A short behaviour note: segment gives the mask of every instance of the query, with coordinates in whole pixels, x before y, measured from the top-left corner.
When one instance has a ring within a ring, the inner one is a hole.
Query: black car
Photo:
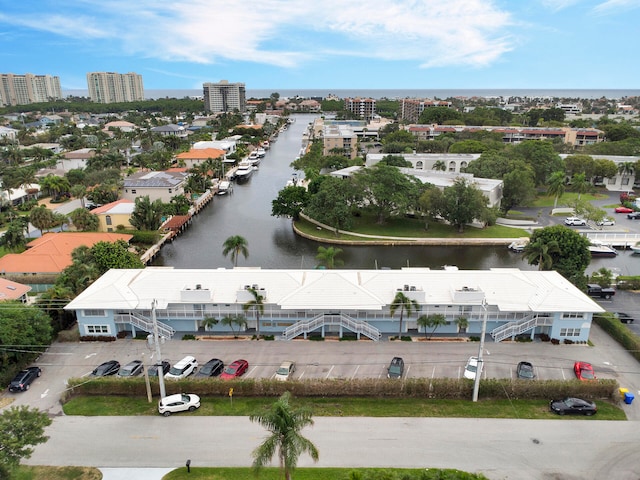
[[[171,366],[169,361],[165,360],[163,360],[160,364],[156,364],[149,367],[147,372],[148,376],[153,377],[157,377],[158,375],[158,371],[161,366],[163,374],[164,375],[166,375],[168,371],[169,371]]]
[[[202,366],[195,376],[197,378],[208,377],[212,377],[217,376],[221,374],[224,368],[224,364],[222,360],[214,358],[210,360]]]
[[[118,377],[128,377],[137,376],[144,372],[144,368],[141,360],[135,360],[128,363],[118,371]]]
[[[99,377],[113,375],[117,374],[120,368],[120,363],[115,360],[111,360],[101,364],[92,371],[91,376]]]
[[[404,370],[404,362],[403,358],[399,357],[394,357],[391,361],[388,367],[387,377],[397,379],[402,378]]]
[[[640,219],[640,212],[634,212],[627,214],[627,218],[630,219]]]
[[[630,315],[626,313],[622,312],[614,312],[614,316],[620,320],[620,322],[625,323],[632,323],[634,322],[634,318]]]
[[[29,390],[31,384],[36,378],[41,376],[41,369],[38,367],[30,367],[17,373],[16,375],[10,383],[9,388],[9,392],[16,392]]]
[[[596,403],[577,398],[569,397],[561,400],[552,400],[550,403],[550,410],[558,415],[573,414],[591,416],[597,412]]]
[[[534,379],[535,377],[533,366],[530,362],[522,361],[518,363],[516,371],[517,377],[520,379]]]

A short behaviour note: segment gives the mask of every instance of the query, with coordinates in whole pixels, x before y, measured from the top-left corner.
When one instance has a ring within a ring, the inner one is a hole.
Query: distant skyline
[[[203,83],[223,80],[245,83],[247,89],[506,89],[637,89],[640,85],[640,64],[636,61],[640,35],[640,0],[405,0],[249,0],[242,2],[211,0],[185,0],[177,3],[164,0],[46,0],[20,2],[0,0],[0,73],[59,75],[63,90],[87,89],[86,73],[100,71],[142,74],[145,89],[201,89]]]

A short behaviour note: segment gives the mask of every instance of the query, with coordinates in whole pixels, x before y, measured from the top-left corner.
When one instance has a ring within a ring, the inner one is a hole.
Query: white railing
[[[494,340],[495,342],[499,342],[507,338],[524,333],[538,326],[548,326],[553,324],[552,319],[546,316],[541,316],[535,315],[516,322],[510,322],[500,326],[491,331],[490,335]]]
[[[302,334],[308,333],[326,325],[339,325],[355,333],[364,335],[374,341],[378,341],[381,335],[379,330],[368,323],[356,320],[343,314],[333,315],[321,314],[308,321],[300,321],[285,329],[282,335],[282,340],[290,340]]]
[[[137,313],[130,312],[128,313],[123,313],[115,315],[115,319],[116,323],[129,323],[134,326],[151,333],[153,332],[153,322],[149,319]],[[160,322],[156,322],[158,327],[158,334],[166,338],[172,338],[176,331],[170,326]]]

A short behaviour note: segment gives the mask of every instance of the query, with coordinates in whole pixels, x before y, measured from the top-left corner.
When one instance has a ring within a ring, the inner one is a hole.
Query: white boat
[[[257,154],[258,158],[262,158],[265,157],[266,153],[266,150],[263,148],[259,148],[254,152]]]
[[[618,253],[614,248],[608,245],[602,243],[596,240],[592,240],[588,248],[593,258],[594,257],[615,257]]]
[[[249,160],[255,160],[260,158],[260,157],[257,150],[251,151],[248,157]]]
[[[268,150],[270,148],[270,144],[268,140],[266,140],[262,142],[262,147],[264,150]]]
[[[217,195],[226,195],[227,193],[231,193],[233,188],[231,182],[226,180],[225,180],[218,182],[218,186]]]
[[[521,240],[516,240],[509,244],[508,249],[513,252],[517,253],[521,253],[525,250],[524,249],[528,243],[528,239],[519,239]]]
[[[234,174],[236,181],[240,183],[248,180],[254,171],[254,167],[251,163],[242,161],[238,166]]]
[[[640,254],[640,245],[637,244],[629,247],[633,254]]]

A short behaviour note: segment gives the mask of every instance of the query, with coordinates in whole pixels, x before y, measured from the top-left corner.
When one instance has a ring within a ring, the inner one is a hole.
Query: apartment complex
[[[0,74],[0,107],[4,106],[23,105],[33,103],[48,102],[54,100],[63,99],[59,76],[26,74],[21,75],[9,74]]]
[[[418,122],[421,114],[426,108],[437,107],[444,107],[451,108],[452,102],[426,99],[403,99],[401,105],[401,119],[410,122]]]
[[[111,72],[91,72],[87,74],[88,91],[92,102],[97,103],[117,103],[139,101],[144,100],[144,93],[142,76],[135,73],[122,74]]]
[[[330,124],[323,127],[323,155],[328,156],[337,154],[342,155],[350,159],[356,158],[358,153],[357,149],[358,143],[358,139],[356,134],[353,129],[349,125],[339,124]]]
[[[205,112],[217,113],[238,111],[244,113],[247,107],[245,85],[244,83],[230,83],[226,80],[223,80],[218,83],[203,83],[203,93],[205,105]]]
[[[344,104],[345,110],[350,111],[350,112],[367,121],[372,119],[376,112],[376,100],[371,98],[344,98]]]

